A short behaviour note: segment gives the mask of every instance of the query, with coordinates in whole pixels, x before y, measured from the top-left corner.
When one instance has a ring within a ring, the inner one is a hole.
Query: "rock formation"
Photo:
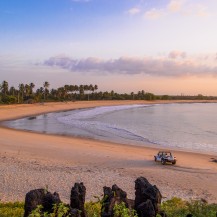
[[[138,217],[155,217],[160,210],[159,208],[161,203],[162,196],[159,190],[155,185],[151,185],[146,178],[142,177],[140,177],[136,179],[135,184],[135,207],[134,207],[138,214]]]
[[[101,217],[110,217],[114,216],[113,210],[115,205],[115,204],[119,204],[123,202],[127,208],[128,208],[132,209],[134,205],[134,201],[127,198],[127,193],[120,188],[115,184],[111,187],[113,188],[107,187],[105,187],[103,188],[104,192],[104,200],[102,206],[101,213]]]
[[[24,217],[28,217],[30,213],[40,205],[42,205],[43,209],[41,210],[44,212],[52,213],[53,211],[53,205],[61,203],[58,193],[54,192],[54,194],[52,194],[44,189],[34,189],[36,190],[32,190],[26,194],[25,200],[25,204],[24,208],[25,210]]]
[[[158,214],[163,217],[167,217],[166,213],[160,209],[160,207],[162,196],[159,190],[155,185],[151,185],[146,178],[142,177],[138,177],[135,182],[135,201],[127,198],[127,193],[120,188],[115,184],[111,187],[103,187],[104,197],[102,205],[101,213],[101,217],[114,217],[114,206],[117,204],[124,203],[126,207],[130,209],[130,210],[135,209],[139,217],[154,217]],[[32,190],[26,194],[25,201],[24,209],[25,209],[24,217],[28,217],[30,213],[40,205],[42,206],[41,214],[45,212],[49,214],[54,212],[54,205],[57,205],[61,203],[60,197],[56,192],[52,194],[44,189],[36,189]],[[71,190],[70,204],[63,204],[68,208],[68,212],[63,217],[67,216],[74,217],[87,217],[86,212],[84,206],[85,203],[86,189],[83,183],[75,183]],[[59,213],[55,213],[55,217],[57,217]],[[190,213],[186,217],[192,216]]]
[[[82,184],[84,183],[75,183],[71,190],[70,203],[70,207],[74,209],[80,210],[81,212],[81,217],[86,217],[86,213],[84,208],[86,192],[86,187]]]

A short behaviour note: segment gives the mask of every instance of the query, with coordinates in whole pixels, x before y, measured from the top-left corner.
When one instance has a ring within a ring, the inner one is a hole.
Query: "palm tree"
[[[84,85],[80,85],[79,88],[80,99],[82,98],[80,97],[84,95]]]
[[[84,85],[84,91],[87,91],[88,99],[89,102],[89,90],[90,90],[88,85]]]
[[[95,96],[94,91],[98,89],[98,87],[99,86],[96,85],[92,86],[92,87],[91,91],[92,89],[92,94],[94,97],[95,100]]]
[[[35,86],[35,84],[34,83],[30,83],[29,85],[30,89],[30,95],[34,94],[33,93],[33,90]]]
[[[20,91],[22,98],[22,102],[23,100],[25,87],[23,83],[22,83],[20,84],[19,85],[19,93]],[[19,95],[18,98],[19,99]],[[20,100],[18,100],[18,101],[19,101]]]
[[[131,92],[132,99],[134,100],[134,92]]]
[[[94,90],[97,90],[98,89],[98,85],[94,85]]]
[[[44,89],[44,101],[46,99],[46,95],[48,91],[48,87],[50,86],[49,82],[45,81],[43,85]]]
[[[67,99],[68,97],[68,93],[70,90],[70,86],[68,85],[64,85],[64,88],[66,93]]]
[[[30,86],[27,84],[26,83],[24,87],[25,91],[25,96],[29,96],[30,92]]]
[[[8,82],[7,81],[3,81],[1,86],[2,92],[4,95],[5,97],[7,95],[8,91]]]
[[[10,95],[14,96],[15,94],[15,88],[12,86],[11,86],[9,91]]]

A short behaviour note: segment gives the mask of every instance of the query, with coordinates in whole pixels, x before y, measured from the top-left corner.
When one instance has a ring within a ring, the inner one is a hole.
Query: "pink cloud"
[[[174,52],[174,51],[169,54],[169,58],[158,58],[146,57],[142,58],[130,57],[123,57],[116,59],[110,59],[106,60],[97,58],[94,58],[74,59],[66,57],[52,57],[44,62],[45,65],[50,66],[55,66],[69,70],[73,72],[92,72],[96,73],[129,74],[133,75],[136,74],[145,74],[153,76],[170,76],[201,75],[217,75],[217,69],[216,65],[209,65],[196,60],[190,59],[186,59],[186,54],[183,52]]]

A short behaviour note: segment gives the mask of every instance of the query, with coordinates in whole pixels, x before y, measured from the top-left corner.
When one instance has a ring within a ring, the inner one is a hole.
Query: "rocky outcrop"
[[[110,217],[114,216],[113,210],[115,205],[115,204],[119,204],[123,202],[127,208],[132,208],[133,205],[134,207],[134,201],[127,199],[127,193],[120,188],[115,184],[111,187],[113,188],[107,187],[106,186],[103,188],[104,192],[104,200],[102,205],[101,214],[102,217]]]
[[[81,211],[81,217],[86,217],[86,213],[84,208],[86,192],[86,187],[82,184],[84,183],[75,183],[71,190],[70,202],[70,206],[72,209],[76,209]]]
[[[151,185],[146,178],[142,177],[138,177],[135,182],[135,201],[127,198],[127,193],[120,188],[115,184],[111,188],[105,186],[103,189],[104,193],[104,197],[102,205],[101,213],[101,217],[114,217],[114,208],[115,204],[124,203],[127,208],[131,209],[135,209],[139,217],[154,217],[158,214],[163,217],[167,217],[166,213],[160,210],[160,207],[162,196],[159,190],[155,185]],[[26,194],[24,207],[25,209],[24,217],[28,217],[30,213],[40,205],[42,206],[41,212],[52,213],[54,212],[54,205],[57,204],[57,205],[61,203],[61,201],[58,193],[54,192],[53,194],[49,192],[44,189],[36,189],[32,190]],[[70,203],[64,205],[69,209],[65,216],[76,217],[87,217],[84,206],[86,193],[86,188],[83,183],[75,183],[71,190]],[[192,216],[190,213],[186,217]],[[56,212],[55,217],[59,216]]]
[[[136,179],[135,184],[135,210],[137,211],[138,215],[138,217],[144,217],[142,216],[149,217],[155,217],[158,213],[160,211],[160,207],[162,196],[159,190],[155,185],[151,185],[146,178],[142,177],[140,177]],[[146,213],[146,212],[149,213],[149,214],[144,214],[144,212]],[[149,211],[147,212],[147,208]]]
[[[54,192],[53,194],[49,192],[44,189],[34,189],[36,190],[32,190],[26,194],[25,201],[24,210],[25,208],[24,217],[28,217],[30,213],[40,205],[42,205],[42,212],[52,213],[54,204],[58,204],[61,203],[58,193]]]

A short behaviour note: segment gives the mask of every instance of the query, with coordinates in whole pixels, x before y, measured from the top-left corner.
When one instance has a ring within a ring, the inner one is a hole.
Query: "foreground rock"
[[[84,208],[86,192],[86,187],[82,184],[84,183],[75,183],[71,190],[70,202],[70,206],[72,209],[76,209],[80,211],[80,213],[81,217],[86,217],[86,213]]]
[[[111,188],[106,186],[103,188],[104,194],[104,198],[102,204],[101,213],[101,217],[114,217],[114,208],[116,204],[123,204],[130,210],[135,209],[139,217],[156,217],[158,213],[161,217],[168,217],[164,212],[160,210],[160,206],[162,198],[162,196],[159,190],[155,185],[151,185],[146,178],[142,177],[138,177],[135,182],[135,201],[127,198],[127,193],[120,188],[115,184]],[[42,206],[41,213],[41,217],[45,212],[49,214],[54,212],[54,205],[59,205],[61,202],[61,200],[58,193],[54,192],[53,194],[49,192],[44,189],[35,189],[37,190],[32,190],[26,194],[25,201],[25,210],[24,217],[28,217],[30,213],[34,210],[40,205]],[[70,204],[65,204],[63,205],[69,209],[62,217],[68,216],[73,217],[88,217],[84,208],[86,192],[86,188],[83,183],[75,183],[71,190]],[[59,216],[58,215],[57,211],[55,211],[55,217]],[[186,216],[189,217],[193,215],[189,214]]]
[[[134,205],[134,201],[127,198],[127,193],[120,188],[116,185],[113,185],[112,188],[104,186],[106,187],[103,188],[104,192],[104,200],[102,206],[101,213],[101,217],[110,217],[114,216],[114,208],[115,204],[119,204],[123,202],[127,208],[133,209]]]
[[[30,213],[34,210],[40,205],[42,205],[42,212],[46,212],[51,213],[53,212],[53,208],[55,204],[57,204],[61,203],[61,201],[59,197],[59,194],[55,192],[53,194],[49,192],[44,189],[36,189],[27,193],[25,199],[25,203],[24,210],[25,208],[24,217],[28,217]]]
[[[162,196],[159,190],[155,185],[151,185],[146,178],[142,177],[140,177],[136,179],[135,184],[135,210],[137,211],[138,217],[154,217],[159,213]]]

